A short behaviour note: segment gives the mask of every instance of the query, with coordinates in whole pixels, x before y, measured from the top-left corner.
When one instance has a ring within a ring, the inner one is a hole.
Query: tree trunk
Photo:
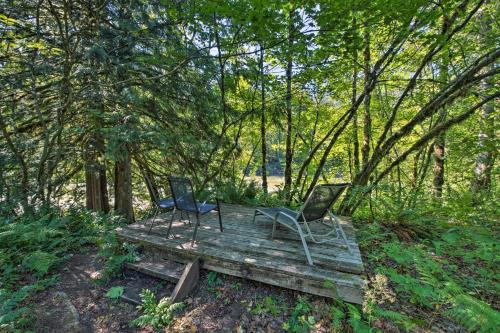
[[[433,172],[434,176],[433,181],[433,187],[432,191],[434,198],[438,199],[442,197],[443,187],[445,179],[445,132],[441,132],[436,138],[434,142],[434,163]],[[448,83],[448,67],[449,63],[448,50],[444,49],[439,68],[439,78],[440,84],[444,86]],[[443,123],[446,119],[447,113],[446,107],[442,107],[439,112],[439,116],[436,125]],[[443,23],[442,31],[447,31],[449,27],[450,23],[445,15]]]
[[[132,203],[132,188],[131,169],[131,165],[130,154],[127,147],[124,151],[124,155],[120,159],[115,162],[115,205],[114,209],[121,215],[131,223],[134,222],[134,215]]]
[[[98,167],[97,165],[87,165],[85,170],[86,186],[86,208],[93,211],[97,211],[106,213],[109,212],[109,205],[107,187],[106,172],[105,168]]]
[[[491,184],[491,174],[494,163],[496,150],[494,144],[495,137],[494,126],[494,106],[495,100],[489,103],[484,105],[480,114],[480,131],[478,135],[478,141],[477,143],[480,150],[477,156],[474,171],[474,181],[472,190],[475,194],[489,189]],[[490,89],[494,86],[492,80],[489,80],[484,83],[485,89]]]
[[[261,125],[260,123],[261,138],[262,172],[262,188],[264,193],[268,194],[267,171],[267,155],[266,132],[266,105],[265,88],[264,65],[264,50],[262,44],[260,47],[260,62],[261,88]]]
[[[355,175],[359,173],[360,164],[359,159],[359,151],[358,128],[358,121],[357,112],[353,115],[352,122],[352,131],[353,153],[353,158],[354,172],[350,172]],[[358,54],[357,50],[356,45],[353,45],[353,63],[352,84],[352,88],[351,105],[355,104],[357,97],[357,84],[358,68],[357,59]],[[353,14],[352,23],[353,29],[356,29],[356,20]]]
[[[495,140],[494,107],[495,101],[492,101],[484,105],[481,111],[479,121],[480,130],[478,134],[478,139],[477,143],[479,150],[478,154],[476,158],[476,163],[473,174],[474,178],[473,179],[472,190],[475,195],[490,189],[491,183],[491,175],[496,155]],[[483,43],[487,45],[490,38],[488,38],[491,31],[491,19],[484,12],[483,14],[481,28],[481,32],[483,36]],[[495,80],[492,77],[483,81],[482,86],[484,91],[488,91],[494,89]],[[491,64],[488,70],[494,70],[496,64]]]
[[[100,162],[101,152],[104,148],[104,142],[102,138],[101,139],[97,133],[97,137],[91,140],[87,148],[87,152],[85,169],[86,191],[86,208],[93,211],[97,211],[107,213],[109,212],[109,202],[107,186],[106,170],[105,165]]]
[[[370,151],[371,137],[371,118],[370,109],[371,95],[369,91],[365,96],[364,103],[363,126],[363,135],[362,158],[362,164],[363,168],[367,163],[369,158]],[[365,42],[364,57],[364,83],[365,87],[369,84],[369,80],[371,69],[370,60],[371,62],[370,47],[370,35],[369,28],[366,21],[364,23],[364,38]]]
[[[444,182],[445,162],[445,134],[441,133],[434,141],[434,163],[433,172],[434,176],[433,181],[433,193],[434,197],[438,199],[442,197],[442,190]],[[444,120],[446,115],[444,111],[441,111],[440,118]]]
[[[294,25],[293,21],[294,17],[294,12],[293,10],[289,13],[288,36],[288,48],[287,57],[286,80],[287,85],[286,98],[286,113],[287,117],[286,140],[285,168],[284,177],[285,175],[284,193],[286,200],[290,201],[290,194],[292,178],[292,162],[293,158],[292,143],[292,72],[293,64],[292,60],[293,34]]]

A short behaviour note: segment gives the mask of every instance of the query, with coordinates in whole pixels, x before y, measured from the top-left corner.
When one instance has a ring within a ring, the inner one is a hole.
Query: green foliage
[[[304,297],[299,297],[295,306],[292,310],[290,317],[283,325],[283,327],[287,332],[298,333],[305,333],[309,332],[316,322],[314,316],[311,315],[311,306]]]
[[[272,206],[301,203],[313,179],[328,182],[341,179],[355,184],[339,208],[346,213],[356,209],[360,244],[371,271],[388,277],[399,301],[474,328],[487,327],[495,312],[488,304],[500,294],[498,240],[498,163],[476,169],[479,158],[488,154],[493,162],[497,147],[494,116],[486,117],[488,107],[495,111],[495,100],[472,112],[466,111],[497,90],[498,35],[497,2],[442,0],[436,5],[425,0],[405,1],[315,1],[311,2],[247,1],[114,1],[54,7],[43,0],[35,7],[30,1],[8,0],[14,10],[0,14],[2,28],[0,78],[3,93],[0,103],[0,287],[10,313],[23,308],[28,297],[17,296],[28,273],[36,280],[46,277],[63,262],[67,252],[98,243],[106,260],[104,279],[116,275],[126,262],[135,260],[135,248],[128,243],[121,247],[112,233],[101,239],[114,220],[76,209],[66,213],[45,209],[55,202],[83,204],[82,185],[95,167],[112,169],[112,164],[133,152],[132,179],[134,195],[145,191],[138,167],[140,159],[155,175],[188,175],[199,190],[215,189],[225,202]],[[334,328],[342,322],[363,331],[366,322],[385,317],[405,329],[421,324],[421,314],[401,313],[391,301],[372,298],[362,314],[355,308],[336,303]],[[433,139],[429,134],[446,120],[463,119],[445,130],[445,184],[442,198],[433,197]],[[272,175],[282,174],[286,157],[290,157],[293,198],[286,200],[283,185],[269,195],[245,177],[259,177],[263,161]],[[491,170],[493,180],[477,193],[470,190],[473,170]],[[293,327],[307,327],[308,316],[296,314]],[[61,20],[71,23],[71,32],[80,32],[74,44]],[[465,324],[460,319],[476,316],[481,324]],[[368,156],[354,148],[365,143],[371,148]],[[209,288],[216,289],[219,279],[209,274]],[[293,63],[290,81],[283,69]],[[262,157],[262,143],[267,149],[267,161]],[[468,304],[471,316],[462,313]],[[369,118],[360,119],[363,110]],[[355,163],[362,157],[361,169]],[[364,99],[353,103],[353,96]]]
[[[115,300],[116,300],[122,296],[124,292],[124,287],[120,286],[114,286],[109,289],[105,295],[109,298]]]
[[[105,259],[105,264],[101,280],[103,281],[107,281],[111,278],[118,275],[122,270],[125,264],[129,262],[134,262],[138,260],[137,247],[135,244],[127,243],[128,242],[120,243],[118,240],[115,232],[111,231],[105,235],[100,243],[100,252],[97,254]]]
[[[452,298],[451,302],[453,307],[446,313],[468,330],[478,332],[493,332],[498,329],[498,324],[500,321],[500,313],[484,302],[466,294],[460,293]]]
[[[256,198],[259,193],[260,195],[260,189],[257,188],[255,182],[253,181],[248,182],[244,181],[240,186],[232,181],[223,183],[217,185],[217,195],[222,201],[227,203],[244,204],[254,204],[257,202]]]
[[[30,311],[28,303],[32,294],[43,289],[55,282],[56,276],[51,276],[52,272],[64,261],[68,252],[81,250],[82,246],[96,244],[106,230],[116,227],[118,220],[112,217],[93,214],[83,210],[71,209],[64,215],[56,210],[41,210],[36,215],[26,214],[18,216],[6,215],[0,228],[0,326],[12,329],[28,327],[31,322],[29,318]],[[30,284],[25,284],[25,276],[30,274]]]
[[[390,320],[406,331],[410,331],[414,328],[418,326],[418,323],[407,315],[394,311],[388,310],[375,306],[374,311],[373,309],[373,314],[375,318],[384,318]]]
[[[209,287],[209,288],[213,288],[219,286],[223,284],[223,280],[218,276],[217,272],[211,271],[207,274],[207,283]]]
[[[239,291],[240,290],[242,286],[241,283],[237,282],[233,282],[231,285],[231,288],[237,291]]]
[[[223,286],[224,281],[220,278],[216,272],[212,271],[210,271],[207,276],[207,283],[208,287],[207,290],[215,294],[216,298],[221,298],[223,295],[222,284]]]
[[[358,308],[355,306],[351,304],[346,303],[347,308],[348,312],[348,322],[351,327],[355,333],[364,333],[371,332],[371,330],[368,324],[363,320],[362,315]]]
[[[331,312],[331,316],[332,320],[331,325],[334,332],[341,332],[343,327],[343,321],[345,317],[345,314],[343,310],[338,307],[334,305],[332,305],[330,310]]]
[[[483,327],[485,332],[491,329],[498,320],[498,312],[485,302],[483,297],[490,299],[499,292],[496,272],[499,262],[496,249],[498,242],[494,230],[490,227],[494,213],[488,209],[489,215],[478,209],[471,211],[465,206],[461,211],[454,205],[455,212],[447,217],[440,214],[439,221],[433,221],[434,231],[429,227],[430,232],[420,235],[417,242],[404,243],[399,240],[401,232],[405,233],[406,228],[403,224],[393,225],[373,223],[363,226],[359,233],[363,250],[369,252],[368,264],[373,266],[376,272],[389,277],[391,288],[395,289],[398,300],[412,303],[421,309],[455,321],[468,330],[477,330]],[[369,299],[370,304],[365,304],[366,311],[364,315],[372,321],[378,318],[391,321],[404,330],[411,330],[417,327],[426,327],[427,320],[412,313],[407,313],[394,309],[391,304],[379,296]],[[429,215],[436,210],[434,205],[427,206],[423,205],[418,208],[421,215]],[[419,225],[419,216],[411,218],[411,223]],[[477,223],[477,219],[482,219],[481,225]]]
[[[26,288],[13,293],[9,293],[3,289],[0,290],[0,328],[5,328],[3,329],[18,327],[25,327],[28,322],[27,316],[29,312],[29,308],[22,306],[22,302],[28,297],[29,293]]]
[[[181,303],[171,303],[169,298],[163,298],[158,302],[156,301],[156,297],[152,291],[145,289],[141,293],[142,304],[137,307],[143,314],[132,322],[134,324],[140,327],[152,326],[155,330],[159,330],[164,327],[168,326],[174,318],[175,313],[183,309],[185,304]]]
[[[26,257],[22,262],[23,267],[24,267],[28,270],[33,271],[41,275],[47,274],[50,268],[57,263],[59,258],[56,255],[49,253],[37,250],[31,254]]]
[[[256,303],[255,307],[250,311],[254,314],[263,314],[267,313],[273,315],[271,316],[276,316],[280,314],[283,310],[283,306],[278,304],[276,300],[272,297],[271,296],[267,296],[261,301],[263,302]]]

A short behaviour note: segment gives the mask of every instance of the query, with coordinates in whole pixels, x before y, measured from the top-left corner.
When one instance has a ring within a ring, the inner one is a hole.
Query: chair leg
[[[273,221],[273,225],[272,230],[271,239],[274,239],[276,228],[277,221],[276,217]]]
[[[217,208],[219,223],[220,228],[220,232],[223,232],[222,220],[221,216],[221,212],[219,203],[217,200]]]
[[[189,212],[186,212],[188,220],[188,224],[190,227],[192,223],[191,222]]]
[[[155,220],[159,212],[159,208],[157,207],[156,206],[154,217],[153,215],[152,221],[150,225],[150,227],[148,231],[148,235],[150,233],[155,222]]]
[[[176,211],[176,207],[173,208],[175,209],[173,209],[171,218],[167,233],[167,236],[166,237],[168,238],[170,233],[174,218]]]
[[[193,238],[191,243],[191,247],[193,246],[196,239],[197,230],[200,223],[199,220],[199,215],[197,212],[196,216],[196,220],[195,227],[193,234]]]
[[[299,227],[298,231],[300,238],[302,242],[306,257],[309,265],[312,266],[314,265],[313,262],[312,258],[311,258],[307,243],[306,242],[304,235],[301,229]]]
[[[255,224],[256,217],[257,213],[257,210],[254,211],[253,219],[252,223]]]

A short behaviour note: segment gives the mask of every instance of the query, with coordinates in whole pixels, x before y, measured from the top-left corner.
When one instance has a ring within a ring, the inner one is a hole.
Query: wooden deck
[[[309,247],[315,266],[308,266],[301,243],[297,236],[283,228],[278,228],[274,240],[270,239],[272,224],[270,220],[261,216],[257,217],[256,223],[252,225],[253,208],[244,206],[224,204],[221,208],[224,232],[220,234],[216,212],[209,213],[202,217],[195,245],[191,248],[190,243],[194,227],[187,224],[186,213],[184,221],[180,221],[180,213],[176,216],[169,240],[165,237],[167,229],[170,213],[158,217],[150,234],[147,233],[150,220],[142,221],[116,230],[121,240],[140,244],[161,254],[163,258],[185,263],[196,257],[201,258],[202,268],[254,280],[273,285],[328,297],[339,297],[349,302],[362,304],[364,282],[360,275],[363,271],[363,265],[353,229],[346,219],[340,219],[353,253],[349,252],[339,244],[321,244],[309,243]]]

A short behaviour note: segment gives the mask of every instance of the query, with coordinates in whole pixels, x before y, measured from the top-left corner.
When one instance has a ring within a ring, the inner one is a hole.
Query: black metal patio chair
[[[175,206],[172,215],[167,233],[167,239],[169,236],[176,211],[191,213],[194,213],[196,217],[196,221],[193,234],[193,238],[191,244],[192,247],[196,239],[197,230],[200,223],[200,216],[204,215],[213,210],[218,212],[220,231],[223,232],[221,213],[219,200],[215,198],[217,204],[212,204],[205,202],[200,202],[196,201],[193,188],[190,180],[186,178],[174,177],[169,177],[169,183]]]
[[[175,205],[173,198],[169,198],[165,197],[160,199],[161,194],[158,189],[155,188],[151,180],[148,176],[144,176],[145,181],[152,200],[152,205],[148,214],[148,216],[150,215],[152,210],[154,210],[154,212],[148,232],[148,234],[150,233],[157,217],[160,212],[166,212],[170,211],[174,209]]]
[[[260,208],[255,210],[253,218],[254,223],[257,215],[263,215],[273,219],[273,227],[271,236],[273,239],[276,231],[277,224],[281,225],[293,231],[299,235],[304,249],[308,264],[314,266],[306,240],[307,238],[311,239],[314,243],[321,243],[338,241],[341,237],[348,251],[351,252],[347,239],[337,217],[330,212],[332,206],[342,193],[350,184],[348,183],[330,184],[319,185],[315,187],[299,211],[295,211],[284,207],[274,208]],[[326,233],[320,234],[316,234],[311,231],[310,224],[316,222],[320,223],[331,228]],[[327,215],[329,218],[329,222],[324,221]],[[335,232],[335,237],[329,237]]]

